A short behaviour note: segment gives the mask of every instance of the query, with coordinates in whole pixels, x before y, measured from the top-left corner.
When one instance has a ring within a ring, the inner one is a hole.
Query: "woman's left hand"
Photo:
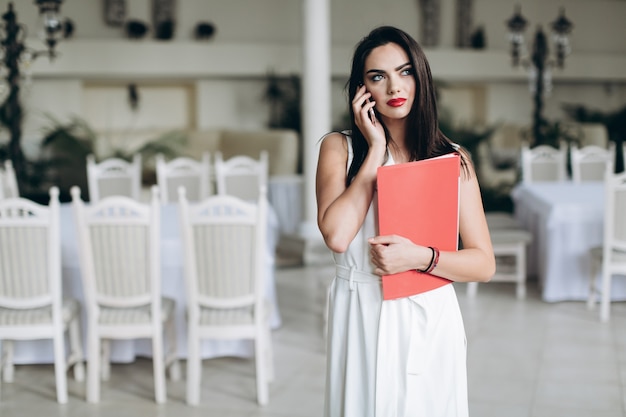
[[[374,273],[377,275],[386,275],[398,273],[413,269],[418,268],[423,264],[427,265],[430,260],[431,254],[431,250],[427,247],[414,244],[411,240],[397,235],[389,235],[387,236],[379,236],[368,239],[370,246],[371,261],[375,268]]]

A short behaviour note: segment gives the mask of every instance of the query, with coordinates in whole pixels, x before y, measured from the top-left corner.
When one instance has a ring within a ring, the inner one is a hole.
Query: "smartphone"
[[[369,109],[368,114],[370,120],[375,126],[376,122],[376,118],[374,109],[373,107]],[[366,100],[368,103],[372,101],[370,96],[370,98],[366,99]],[[363,84],[360,84],[359,87],[363,86]]]
[[[376,125],[376,118],[374,109],[373,107],[369,109],[368,114],[369,118],[372,123],[372,124]],[[368,97],[367,102],[371,102],[372,101],[370,97],[369,99]]]

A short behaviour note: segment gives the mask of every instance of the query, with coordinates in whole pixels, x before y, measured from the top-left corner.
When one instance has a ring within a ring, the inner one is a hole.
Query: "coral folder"
[[[379,167],[377,173],[379,235],[395,234],[403,236],[420,245],[437,247],[442,251],[453,251],[458,249],[459,176],[460,172],[460,157],[456,152],[438,157],[401,164]],[[387,300],[410,296],[432,290],[452,282],[433,275],[412,270],[382,277],[383,299]]]

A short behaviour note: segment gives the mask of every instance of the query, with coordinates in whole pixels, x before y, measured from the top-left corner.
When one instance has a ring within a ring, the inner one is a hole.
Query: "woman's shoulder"
[[[323,143],[341,144],[345,147],[346,145],[351,146],[351,131],[347,130],[342,131],[336,131],[330,132],[326,134],[319,140]]]
[[[339,137],[343,140],[350,139],[351,137],[351,130],[343,130],[341,131],[332,131],[322,136],[321,141],[323,141],[330,137],[334,137],[336,141]]]

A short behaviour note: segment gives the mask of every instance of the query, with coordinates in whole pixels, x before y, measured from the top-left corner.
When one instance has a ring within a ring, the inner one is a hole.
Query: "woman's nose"
[[[388,92],[389,94],[393,94],[399,92],[400,90],[398,81],[392,78],[391,78],[389,82],[388,88]]]

